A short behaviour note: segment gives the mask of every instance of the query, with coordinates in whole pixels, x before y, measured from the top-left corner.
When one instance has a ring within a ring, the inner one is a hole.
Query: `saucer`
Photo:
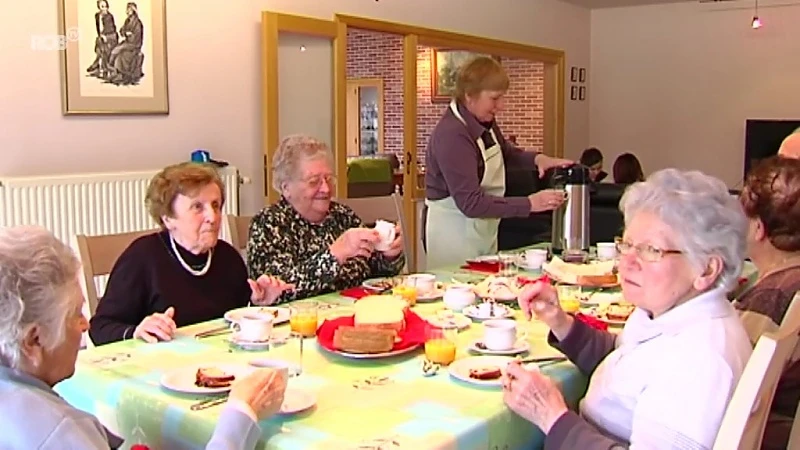
[[[527,352],[530,348],[530,343],[526,340],[518,340],[511,349],[503,350],[491,350],[486,348],[482,348],[478,345],[482,345],[481,340],[476,340],[471,343],[468,348],[471,351],[478,353],[489,355],[514,355]]]
[[[435,327],[444,328],[452,328],[454,327],[460,330],[470,327],[472,323],[470,319],[462,314],[449,312],[450,311],[441,311],[436,314],[425,318],[425,320]]]
[[[228,341],[232,344],[247,350],[263,350],[268,349],[272,342],[271,338],[266,340],[258,341],[252,341],[238,338],[234,336],[229,336]]]
[[[494,315],[487,315],[481,314],[478,305],[471,305],[463,309],[462,313],[466,316],[472,319],[478,320],[499,319],[513,317],[514,313],[512,309],[502,304],[494,304]]]
[[[433,301],[439,299],[443,297],[445,292],[444,289],[436,288],[431,291],[424,293],[417,293],[417,302],[428,302]]]

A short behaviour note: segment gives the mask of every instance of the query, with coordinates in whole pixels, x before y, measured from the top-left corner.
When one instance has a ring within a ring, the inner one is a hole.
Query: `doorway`
[[[384,153],[384,99],[383,80],[379,78],[367,78],[363,79],[347,79],[347,136],[348,140],[347,151],[347,157],[376,155]]]

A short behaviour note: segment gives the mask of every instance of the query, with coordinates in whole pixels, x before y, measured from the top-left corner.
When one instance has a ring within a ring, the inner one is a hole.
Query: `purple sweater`
[[[465,216],[472,218],[495,218],[528,217],[530,213],[530,203],[527,197],[499,197],[487,194],[479,186],[485,170],[485,165],[476,140],[483,137],[485,141],[489,135],[487,128],[478,121],[476,117],[462,105],[458,104],[459,112],[466,122],[466,127],[453,113],[449,106],[431,134],[426,150],[426,170],[425,179],[427,200],[436,200],[452,197],[456,205]],[[499,128],[494,122],[491,126],[502,149],[505,166],[528,168],[532,171],[536,170],[535,161],[536,153],[522,150],[505,141]]]

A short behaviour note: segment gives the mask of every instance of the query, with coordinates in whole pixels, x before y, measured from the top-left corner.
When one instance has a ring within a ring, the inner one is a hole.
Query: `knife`
[[[564,356],[552,356],[548,357],[530,357],[518,360],[520,364],[539,363],[554,363],[563,362],[568,360],[568,358]]]
[[[228,399],[228,395],[217,398],[212,398],[203,400],[190,406],[191,411],[197,411],[202,410],[216,406],[225,403]]]

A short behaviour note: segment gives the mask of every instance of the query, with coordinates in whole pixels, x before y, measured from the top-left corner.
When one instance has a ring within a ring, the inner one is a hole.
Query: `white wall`
[[[217,159],[228,160],[256,182],[245,189],[243,207],[246,213],[262,206],[262,184],[260,58],[260,11],[269,10],[331,19],[336,12],[420,25],[562,49],[566,51],[569,65],[588,66],[590,11],[555,0],[496,0],[489,8],[484,0],[256,0],[194,0],[168,2],[167,14],[170,109],[169,116],[111,117],[62,117],[60,101],[59,59],[56,52],[33,51],[30,44],[32,35],[57,33],[57,14],[52,1],[36,1],[4,10],[0,20],[4,36],[0,43],[5,64],[0,74],[0,176],[148,169],[185,159],[194,148],[208,148]],[[573,156],[588,143],[588,102],[573,103],[567,105],[567,147]]]
[[[741,182],[743,167],[745,118],[800,118],[800,6],[796,0],[789,0],[796,6],[762,7],[759,14],[766,25],[758,31],[750,28],[754,2],[732,2],[709,6],[694,2],[667,5],[593,10],[591,24],[590,116],[591,144],[604,151],[608,171],[617,154],[629,151],[638,155],[647,173],[669,166],[698,169],[719,177],[733,187]]]

